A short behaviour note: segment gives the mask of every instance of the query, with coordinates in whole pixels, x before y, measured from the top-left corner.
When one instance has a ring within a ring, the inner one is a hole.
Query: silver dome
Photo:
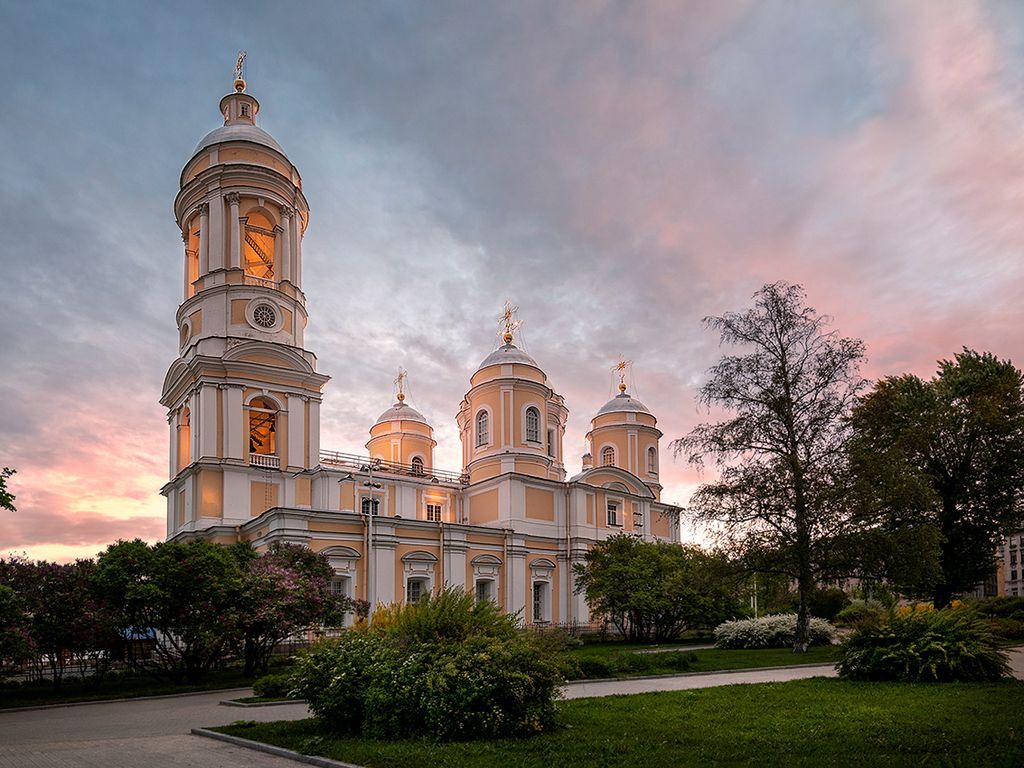
[[[532,357],[522,350],[511,344],[505,344],[489,354],[478,367],[478,371],[489,366],[505,364],[523,364],[532,366],[539,369],[540,367]]]
[[[633,398],[628,393],[621,393],[610,400],[603,406],[597,412],[596,416],[617,412],[635,412],[651,414],[650,410],[640,401]]]
[[[195,150],[195,154],[215,144],[231,141],[246,141],[266,146],[284,155],[284,150],[272,136],[262,129],[255,125],[243,122],[234,122],[215,129],[209,133],[200,141]]]
[[[396,402],[393,406],[381,414],[376,421],[374,425],[392,421],[414,421],[429,425],[425,417],[419,412],[403,402]]]

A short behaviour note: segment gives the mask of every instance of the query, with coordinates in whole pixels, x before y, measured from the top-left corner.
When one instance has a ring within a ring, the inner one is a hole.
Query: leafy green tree
[[[9,671],[32,653],[32,643],[28,625],[30,617],[24,600],[13,588],[0,582],[0,674]]]
[[[325,627],[339,626],[343,621],[345,612],[353,608],[347,597],[332,594],[330,587],[334,572],[325,556],[301,546],[273,544],[267,553],[258,555],[249,544],[239,544],[232,549],[243,571],[242,601],[236,614],[238,618],[238,631],[244,646],[245,674],[252,677],[258,671],[266,673],[271,652],[276,645],[300,630],[320,631]]]
[[[116,608],[118,625],[127,637],[151,637],[155,642],[153,664],[134,657],[128,659],[138,667],[178,681],[197,682],[206,674],[232,640],[239,624],[239,611],[244,607],[244,573],[239,561],[230,548],[202,540],[149,544],[137,539],[113,543],[99,557],[96,579],[97,590],[110,605]]]
[[[10,511],[16,511],[14,504],[15,496],[8,491],[6,484],[8,478],[15,474],[16,470],[4,466],[0,471],[0,508],[6,509]]]
[[[624,636],[634,641],[670,641],[688,628],[712,626],[739,613],[738,585],[724,556],[706,552],[698,547],[673,545],[662,542],[646,542],[636,537],[620,534],[594,545],[587,553],[585,563],[574,566],[577,592],[583,593],[593,613],[607,617]]]
[[[21,634],[29,652],[49,668],[49,676],[56,689],[60,687],[70,666],[80,668],[83,678],[91,677],[98,684],[109,662],[111,652],[118,642],[113,620],[105,604],[96,598],[92,590],[96,567],[92,560],[81,560],[68,564],[60,564],[43,561],[33,562],[20,558],[0,561],[0,583],[14,593],[13,604],[22,614],[16,633]]]
[[[1002,537],[1024,525],[1024,403],[1021,372],[1009,361],[1003,361],[990,354],[965,349],[951,360],[940,361],[936,376],[927,381],[911,374],[885,378],[863,397],[853,412],[852,423],[856,433],[852,454],[861,496],[887,515],[893,526],[912,519],[932,527],[938,551],[938,572],[923,588],[929,588],[936,607],[944,607],[955,596],[985,580],[995,569],[994,555]]]
[[[700,424],[672,447],[699,468],[710,457],[718,470],[717,480],[702,485],[691,498],[690,509],[697,519],[713,524],[730,547],[754,572],[782,574],[796,582],[798,596],[795,652],[807,650],[808,602],[817,585],[836,575],[835,543],[857,527],[846,500],[849,484],[847,454],[850,430],[847,418],[866,382],[858,373],[865,356],[861,340],[841,337],[829,325],[830,319],[807,306],[803,288],[781,282],[764,286],[754,296],[753,308],[704,319],[706,326],[718,332],[722,344],[741,347],[742,353],[722,356],[699,391],[699,401],[710,409],[732,412],[723,422]]]

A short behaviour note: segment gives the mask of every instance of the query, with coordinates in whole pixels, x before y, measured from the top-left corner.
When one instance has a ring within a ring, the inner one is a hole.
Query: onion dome
[[[596,416],[600,416],[609,413],[624,412],[643,413],[650,414],[651,412],[644,404],[627,393],[622,390],[619,394],[610,400],[598,410]]]
[[[491,366],[506,364],[525,364],[539,369],[540,367],[534,359],[528,354],[514,345],[509,340],[503,345],[489,354],[481,363],[476,370],[478,371]]]
[[[395,404],[380,415],[374,425],[395,421],[413,421],[428,424],[426,418],[419,412],[400,399]]]

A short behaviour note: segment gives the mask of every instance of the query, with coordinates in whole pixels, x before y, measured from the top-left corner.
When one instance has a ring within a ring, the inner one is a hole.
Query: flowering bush
[[[844,645],[844,655],[838,666],[840,676],[858,680],[885,680],[910,682],[979,681],[997,680],[1009,674],[1006,654],[997,646],[995,637],[972,610],[961,608],[951,608],[940,611],[930,610],[897,611],[880,625],[863,627],[850,636]]]
[[[794,640],[797,618],[795,614],[777,614],[754,619],[727,621],[715,628],[714,633],[717,648],[738,649],[783,647],[791,646]],[[823,619],[811,618],[808,627],[808,640],[811,645],[828,645],[834,641],[835,631],[831,624]]]
[[[515,618],[503,614],[489,601],[478,602],[461,590],[453,589],[411,605],[381,613],[381,625],[364,632],[347,632],[336,640],[323,642],[301,656],[292,680],[297,694],[306,698],[314,715],[337,733],[361,733],[372,738],[402,738],[422,735],[442,739],[503,736],[541,731],[551,722],[557,689],[562,679],[557,661],[531,635],[516,628]]]

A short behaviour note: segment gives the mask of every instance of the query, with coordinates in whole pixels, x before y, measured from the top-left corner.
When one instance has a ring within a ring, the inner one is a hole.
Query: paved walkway
[[[18,712],[0,712],[0,768],[52,768],[70,766],[89,768],[248,768],[294,768],[294,762],[188,734],[192,727],[224,725],[237,720],[271,721],[300,719],[308,716],[307,706],[294,704],[246,709],[220,706],[220,700],[248,692],[216,693],[141,701],[115,702]],[[800,668],[753,670],[631,680],[573,683],[566,686],[566,699],[712,687],[721,685],[777,682],[836,674],[830,665],[818,665]],[[1024,679],[1024,647],[1011,651],[1011,665],[1017,679]]]

